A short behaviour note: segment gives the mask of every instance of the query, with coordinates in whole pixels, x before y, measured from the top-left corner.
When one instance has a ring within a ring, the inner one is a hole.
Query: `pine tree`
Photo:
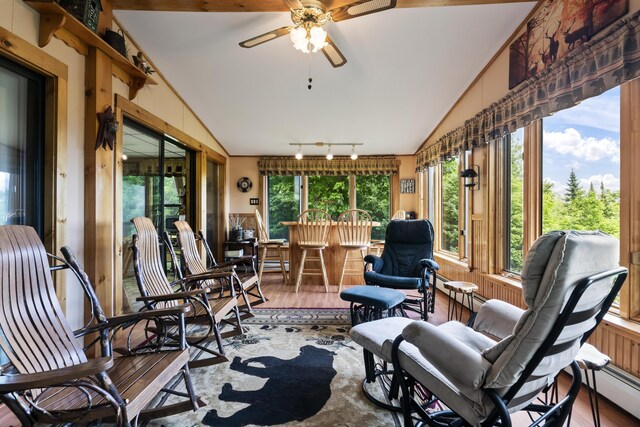
[[[576,175],[572,167],[567,184],[567,188],[564,195],[564,200],[567,204],[571,202],[581,195],[582,191]]]

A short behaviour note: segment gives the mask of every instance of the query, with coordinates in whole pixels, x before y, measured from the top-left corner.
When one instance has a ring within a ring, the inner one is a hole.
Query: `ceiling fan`
[[[295,48],[306,53],[322,51],[333,67],[340,67],[348,61],[323,29],[323,25],[330,21],[338,22],[389,9],[395,8],[397,0],[358,0],[343,6],[328,10],[323,2],[315,0],[282,0],[290,8],[293,25],[279,28],[249,39],[238,44],[242,47],[250,48],[275,39],[289,33]]]

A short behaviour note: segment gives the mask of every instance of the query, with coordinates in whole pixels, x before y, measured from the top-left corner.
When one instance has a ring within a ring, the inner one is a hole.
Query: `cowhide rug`
[[[349,339],[350,320],[348,310],[334,309],[255,309],[257,316],[242,323],[249,329],[245,336],[225,340],[225,349],[231,362],[191,370],[194,389],[210,404],[196,412],[185,413],[152,421],[149,426],[271,426],[275,425],[334,426],[401,426],[398,415],[372,405],[362,393],[361,385],[364,374],[362,349]],[[182,381],[176,381],[179,390]]]

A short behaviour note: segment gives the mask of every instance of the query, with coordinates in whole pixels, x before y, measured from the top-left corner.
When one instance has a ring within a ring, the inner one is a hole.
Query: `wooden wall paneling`
[[[108,149],[95,149],[95,143],[98,132],[97,113],[102,112],[112,103],[111,59],[100,50],[92,47],[87,58],[85,69],[85,86],[87,95],[85,109],[85,268],[107,317],[114,315],[114,276],[115,232],[114,228],[116,203],[114,199],[115,189],[114,152]]]
[[[123,239],[123,157],[123,113],[121,108],[116,107],[115,112],[116,118],[119,124],[114,151],[115,162],[114,179],[114,209],[113,213],[115,221],[114,224],[114,237],[115,241],[114,250],[114,308],[115,314],[122,314],[124,311],[124,292],[122,280],[123,276],[123,261],[129,248],[125,247],[125,243]]]
[[[225,215],[226,211],[225,203],[227,187],[226,180],[226,170],[228,166],[226,163],[219,163],[218,174],[218,183],[219,187],[218,191],[219,197],[219,213],[218,222],[222,225],[218,227],[218,253],[223,258],[224,252],[224,244],[226,233],[227,216]]]
[[[620,262],[629,269],[629,276],[620,293],[620,315],[624,318],[640,318],[640,260],[634,260],[634,253],[640,258],[640,170],[637,166],[640,162],[640,80],[636,79],[621,86],[621,160],[620,167],[621,171],[620,194],[620,241],[621,245]]]
[[[207,235],[207,156],[205,152],[201,151],[195,153],[195,181],[196,181],[194,198],[195,204],[195,214],[194,223],[190,225],[194,231],[201,230],[206,237]],[[201,242],[198,242],[198,245],[201,259],[206,265],[206,253]]]
[[[54,253],[66,243],[66,227],[67,223],[65,198],[67,183],[67,139],[68,105],[68,69],[67,65],[46,53],[4,28],[0,26],[0,55],[20,64],[45,76],[45,133],[44,137],[45,147],[45,172],[44,204],[45,208],[45,246],[49,252]],[[61,303],[62,308],[66,313],[66,288],[65,275],[61,273],[56,276],[55,284],[57,296]]]
[[[524,196],[523,205],[524,216],[523,220],[524,224],[523,256],[526,258],[528,250],[534,242],[542,233],[542,125],[542,120],[536,120],[524,129],[524,147],[523,151],[524,161],[523,176],[524,174],[523,192]]]

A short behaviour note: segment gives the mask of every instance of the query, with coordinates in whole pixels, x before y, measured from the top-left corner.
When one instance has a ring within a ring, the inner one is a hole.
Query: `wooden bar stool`
[[[469,282],[454,281],[444,282],[444,288],[449,290],[448,313],[448,320],[452,320],[452,318],[459,321],[462,321],[462,316],[464,309],[466,299],[470,314],[473,313],[473,293],[478,289],[477,285]],[[457,294],[462,294],[462,296],[460,312],[458,314]]]
[[[270,239],[268,231],[257,208],[255,214],[258,231],[259,259],[258,281],[262,283],[262,276],[264,269],[265,261],[278,261],[280,265],[280,270],[272,270],[275,272],[281,272],[283,276],[283,280],[285,285],[289,283],[287,272],[285,268],[283,253],[288,249],[288,245],[284,239]]]
[[[325,263],[324,262],[323,251],[328,245],[329,232],[332,221],[328,212],[318,209],[310,209],[301,213],[298,219],[297,231],[298,233],[298,245],[302,250],[302,254],[296,282],[296,292],[298,291],[303,274],[306,275],[322,275],[326,293],[329,293],[329,287]],[[305,261],[318,261],[321,269],[317,270],[304,272]],[[307,257],[307,251],[318,251],[318,257]]]
[[[342,212],[337,219],[337,228],[340,246],[344,249],[344,255],[340,277],[338,285],[338,292],[340,292],[345,274],[358,276],[363,280],[364,264],[364,259],[366,252],[370,244],[372,225],[372,221],[371,217],[365,210],[353,209]],[[360,261],[359,268],[355,269],[347,269],[347,264],[350,259],[356,259]],[[354,258],[349,255],[358,250],[359,255]]]

